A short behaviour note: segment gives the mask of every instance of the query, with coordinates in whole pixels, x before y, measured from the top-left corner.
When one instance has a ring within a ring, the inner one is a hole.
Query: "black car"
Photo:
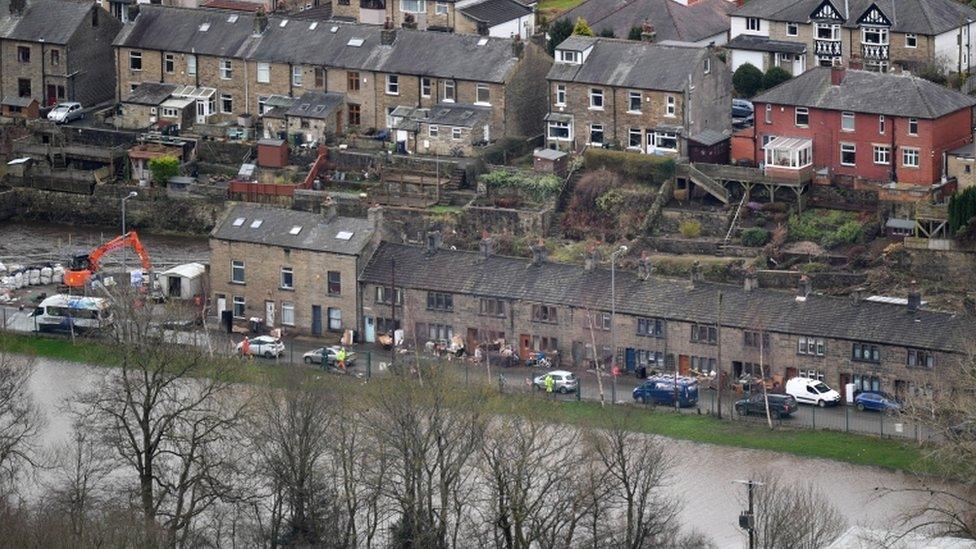
[[[797,402],[793,396],[782,394],[771,394],[765,395],[761,393],[757,393],[746,399],[739,400],[735,404],[736,411],[741,415],[747,415],[753,413],[765,415],[766,411],[766,406],[764,400],[764,396],[768,397],[770,415],[782,418],[787,418],[797,410],[798,406]]]

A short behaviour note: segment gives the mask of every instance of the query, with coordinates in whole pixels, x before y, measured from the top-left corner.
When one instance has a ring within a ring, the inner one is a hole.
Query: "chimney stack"
[[[907,308],[909,313],[915,315],[921,307],[921,295],[918,290],[916,280],[911,280],[910,288],[907,299]]]
[[[831,76],[831,84],[835,86],[839,86],[842,82],[844,78],[845,72],[845,68],[840,65],[834,65],[830,68]]]
[[[641,280],[646,280],[650,277],[651,269],[651,263],[650,259],[646,250],[642,251],[640,259],[638,261],[638,278]]]
[[[540,265],[547,262],[547,249],[544,242],[541,238],[538,243],[538,244],[531,246],[531,249],[533,257],[531,265]]]
[[[973,317],[976,317],[976,299],[972,296],[967,295],[963,300],[964,309],[966,314]]]
[[[327,196],[322,204],[321,210],[323,218],[323,222],[327,224],[336,219],[337,215],[337,209],[335,201],[331,196]]]
[[[649,21],[645,20],[642,25],[641,39],[642,41],[652,43],[656,41],[656,33],[653,24]]]
[[[367,211],[367,220],[376,232],[380,232],[382,230],[383,220],[383,209],[381,205],[375,203],[369,207]]]
[[[759,284],[758,276],[755,268],[751,266],[745,271],[744,282],[744,291],[750,292],[758,288]]]
[[[848,64],[850,69],[855,70],[863,70],[863,60],[859,54],[853,54],[850,59]]]
[[[689,276],[690,288],[695,288],[698,282],[702,281],[702,268],[700,262],[695,260],[689,270]]]
[[[438,249],[440,249],[442,241],[442,236],[440,230],[432,230],[426,232],[426,251],[428,255],[432,255],[436,253]]]
[[[525,45],[522,41],[519,35],[513,35],[512,40],[512,50],[513,56],[520,59],[523,57]]]
[[[801,302],[805,301],[811,292],[811,280],[808,276],[804,274],[799,279],[796,301]]]
[[[381,31],[381,45],[390,46],[394,44],[396,37],[396,31],[390,18],[387,18],[384,23],[383,27]]]
[[[482,254],[485,259],[489,258],[494,252],[494,242],[491,236],[487,231],[482,231],[482,237],[479,243],[479,250]]]
[[[264,33],[268,26],[268,17],[265,12],[263,7],[260,7],[255,14],[254,19],[254,35],[260,35]]]
[[[598,260],[598,252],[595,245],[590,244],[587,249],[585,253],[585,261],[584,266],[586,271],[592,271],[595,267]]]

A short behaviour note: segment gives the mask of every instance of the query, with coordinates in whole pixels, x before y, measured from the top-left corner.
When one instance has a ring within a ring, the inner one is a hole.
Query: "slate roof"
[[[428,118],[424,121],[428,124],[470,128],[485,120],[490,114],[490,108],[474,105],[460,104],[440,103],[429,109]]]
[[[490,27],[510,21],[530,14],[534,11],[529,7],[515,0],[484,0],[484,1],[471,5],[466,6],[460,9],[463,14],[474,20],[485,22]]]
[[[772,40],[766,37],[750,35],[740,34],[727,43],[726,47],[730,49],[736,49],[777,53],[786,53],[801,54],[806,52],[807,48],[806,44],[798,42]]]
[[[858,19],[873,5],[877,5],[892,24],[891,30],[895,32],[935,35],[958,28],[968,18],[976,20],[976,10],[963,3],[952,0],[835,0],[832,4],[838,13],[846,18],[842,26],[856,28]],[[769,20],[793,22],[807,24],[810,20],[810,16],[824,0],[750,0],[741,8],[733,12],[732,16],[755,17]]]
[[[683,42],[699,42],[725,33],[729,27],[729,14],[735,7],[735,3],[727,0],[702,0],[690,6],[686,6],[673,0],[587,0],[559,17],[574,22],[580,17],[587,21],[594,32],[599,33],[605,29],[612,29],[616,38],[627,38],[632,27],[639,27],[646,21],[653,25],[658,40],[673,40]]]
[[[169,98],[177,86],[170,84],[147,82],[137,86],[123,101],[125,103],[154,106],[159,105]]]
[[[226,11],[143,5],[135,21],[125,25],[113,44],[117,46],[162,51],[190,53],[259,61],[318,65],[348,69],[503,83],[517,63],[510,39],[399,29],[392,47],[380,44],[381,26],[309,21],[274,15],[268,16],[268,27],[260,36],[253,33],[253,14],[239,13],[234,21]],[[362,41],[360,46],[349,45],[354,38]],[[210,24],[207,31],[200,30],[204,24]]]
[[[880,73],[847,69],[839,86],[831,85],[831,67],[816,67],[753,98],[753,103],[769,103],[894,116],[934,119],[974,105],[976,99],[923,79],[907,74]]]
[[[23,15],[19,16],[6,15],[0,22],[0,36],[6,39],[33,42],[42,42],[63,45],[67,44],[80,25],[85,24],[92,7],[92,3],[60,0],[32,0]]]
[[[312,91],[304,94],[286,111],[285,115],[302,118],[314,118],[323,119],[335,114],[337,108],[340,108],[344,101],[344,95],[340,93]]]
[[[761,325],[771,332],[806,335],[948,351],[964,352],[967,338],[973,333],[976,323],[964,316],[922,309],[913,316],[902,306],[814,295],[799,303],[791,293],[759,289],[747,293],[741,286],[701,282],[691,289],[687,281],[654,277],[641,281],[634,272],[618,270],[616,277],[617,312],[688,322],[717,323],[717,292],[723,292],[724,305],[723,326],[754,329]],[[388,284],[391,278],[391,260],[395,260],[397,284],[405,287],[463,294],[516,299],[606,311],[610,309],[610,271],[605,269],[586,270],[579,266],[555,263],[532,264],[528,259],[497,256],[484,257],[481,253],[440,249],[430,256],[423,247],[384,242],[376,250],[359,277],[362,282]]]
[[[212,239],[251,243],[347,255],[355,255],[361,253],[370,240],[374,231],[373,225],[366,219],[359,218],[337,217],[327,223],[321,214],[248,204],[236,204],[228,211],[211,232]],[[335,237],[342,231],[352,232],[352,237],[346,240]],[[298,226],[303,228],[297,235],[290,234],[291,229]],[[262,221],[259,227],[252,229],[252,223],[257,220]],[[240,226],[235,226],[235,221],[241,218],[245,219]]]
[[[707,54],[707,49],[703,47],[673,46],[604,38],[575,36],[569,39],[575,47],[586,42],[594,47],[581,65],[561,62],[556,62],[549,71],[547,78],[551,80],[666,91],[683,91],[687,85],[689,68],[698,65]],[[556,48],[561,49],[562,44]]]

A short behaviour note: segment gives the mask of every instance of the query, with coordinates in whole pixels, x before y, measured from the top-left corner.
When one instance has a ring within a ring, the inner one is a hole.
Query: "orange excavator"
[[[143,246],[135,231],[130,231],[105,243],[86,255],[75,256],[69,269],[65,271],[64,282],[66,286],[74,288],[84,287],[91,278],[100,268],[100,260],[107,253],[130,245],[141,260],[142,268],[147,271],[151,270],[151,264],[149,254]]]

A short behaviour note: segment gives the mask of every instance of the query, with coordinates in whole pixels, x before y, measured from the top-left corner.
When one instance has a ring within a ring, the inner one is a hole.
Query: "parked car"
[[[282,340],[270,336],[264,335],[248,339],[250,346],[250,354],[267,358],[276,358],[282,356],[285,351],[285,346]],[[237,344],[236,349],[239,354],[243,345],[243,341]]]
[[[659,375],[650,377],[641,385],[635,388],[632,393],[633,399],[640,403],[652,403],[673,406],[677,395],[679,407],[688,407],[693,406],[698,402],[699,394],[698,379],[682,376]],[[677,381],[677,391],[674,385]]]
[[[84,114],[81,103],[76,102],[66,102],[57,104],[47,115],[47,119],[59,124],[68,123],[74,120],[82,118]]]
[[[754,105],[749,100],[734,98],[732,101],[732,107],[731,114],[733,119],[740,119],[751,118],[754,114]]]
[[[839,404],[841,400],[841,395],[821,381],[809,378],[796,377],[788,380],[786,384],[786,393],[793,396],[800,403],[816,405],[821,407],[832,406]]]
[[[757,393],[747,398],[735,402],[735,409],[741,415],[748,415],[754,413],[762,415],[766,415],[766,406],[764,396],[768,397],[769,411],[772,416],[782,418],[789,418],[798,408],[798,404],[795,398],[791,395],[770,393],[767,396],[762,393]]]
[[[858,410],[871,410],[884,412],[887,411],[899,411],[901,408],[901,404],[888,394],[881,392],[861,392],[854,397],[854,402]]]
[[[537,390],[541,390],[546,390],[545,377],[552,375],[554,391],[563,394],[576,391],[580,380],[571,372],[560,370],[554,370],[538,376],[533,379],[533,387]]]
[[[331,346],[315,349],[308,352],[303,355],[303,361],[307,364],[322,364],[324,356],[326,366],[333,367],[337,366],[336,356],[341,346]],[[355,365],[356,355],[355,353],[346,349],[346,368],[351,367]]]

